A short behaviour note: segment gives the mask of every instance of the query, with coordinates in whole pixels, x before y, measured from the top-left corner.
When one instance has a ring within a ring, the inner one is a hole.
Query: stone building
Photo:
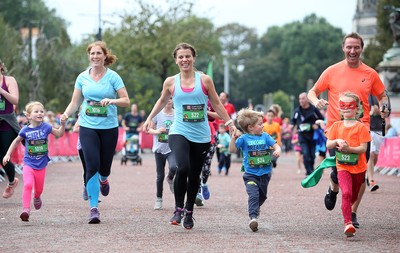
[[[377,0],[357,0],[356,12],[353,18],[353,26],[352,30],[358,33],[363,37],[366,47],[369,43],[375,36],[377,32],[377,17],[376,19]]]

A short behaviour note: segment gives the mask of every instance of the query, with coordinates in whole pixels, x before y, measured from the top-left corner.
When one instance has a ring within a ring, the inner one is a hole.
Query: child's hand
[[[60,118],[61,123],[64,123],[65,126],[66,121],[67,121],[69,116],[65,113],[61,115]]]
[[[243,134],[239,129],[235,129],[235,131],[232,136],[237,139],[239,137]]]
[[[164,127],[160,127],[158,130],[160,134],[162,133],[166,133],[167,132],[165,128]]]
[[[336,141],[337,145],[337,149],[342,152],[346,152],[346,151],[348,148],[349,147],[347,142],[346,141],[341,139],[337,139]]]
[[[281,150],[276,150],[273,152],[273,156],[276,158],[280,157],[281,153]]]
[[[4,166],[9,162],[10,158],[10,156],[9,155],[5,155],[2,162]]]

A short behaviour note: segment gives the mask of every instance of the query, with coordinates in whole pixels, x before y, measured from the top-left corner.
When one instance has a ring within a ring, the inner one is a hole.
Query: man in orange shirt
[[[308,93],[308,98],[314,106],[320,109],[327,107],[327,129],[335,122],[341,120],[338,108],[340,107],[338,103],[341,93],[347,91],[351,91],[359,96],[363,107],[363,116],[361,120],[369,128],[370,117],[369,112],[370,109],[368,99],[369,94],[375,95],[379,101],[380,109],[382,109],[384,104],[387,105],[388,101],[385,91],[385,87],[376,71],[362,62],[361,59],[364,43],[360,35],[356,33],[352,33],[345,36],[341,46],[344,53],[345,59],[327,68],[321,75],[318,80]],[[328,210],[333,210],[336,202],[336,199],[339,188],[337,177],[337,169],[334,167],[331,174],[331,183],[325,198],[325,205]],[[359,226],[356,215],[357,209],[363,193],[365,189],[365,182],[360,191],[360,195],[357,202],[352,205],[352,213],[353,223],[355,227]],[[322,99],[318,99],[319,95],[328,89],[328,101]],[[387,106],[385,106],[385,111],[380,114],[384,118],[388,116]],[[368,161],[369,155],[369,143],[366,156]],[[332,156],[335,150],[330,150]]]
[[[276,117],[274,110],[270,109],[269,109],[266,114],[266,118],[267,120],[263,125],[263,132],[265,132],[267,133],[276,141],[279,146],[281,146],[281,129],[280,124],[274,121],[275,115]],[[272,160],[271,160],[273,168],[275,168],[277,165],[277,158],[273,157],[272,156]]]

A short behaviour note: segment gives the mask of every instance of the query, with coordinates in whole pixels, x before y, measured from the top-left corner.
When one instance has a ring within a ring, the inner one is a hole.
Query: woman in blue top
[[[248,109],[241,109],[237,116],[237,122],[240,127],[246,133],[242,134],[238,129],[236,131],[231,139],[229,146],[229,151],[234,154],[239,149],[241,149],[243,153],[243,161],[244,173],[243,178],[248,196],[248,209],[250,221],[249,224],[250,229],[255,233],[258,229],[258,223],[257,219],[259,215],[261,205],[264,203],[267,198],[267,189],[271,177],[272,167],[272,156],[278,158],[281,153],[281,148],[271,136],[265,132],[263,132],[263,119],[264,115],[262,112],[258,112]]]
[[[80,126],[79,137],[86,164],[86,187],[90,205],[89,223],[100,223],[100,214],[98,210],[98,206],[99,190],[104,197],[108,195],[110,187],[107,179],[110,175],[113,158],[118,137],[118,125],[117,106],[124,107],[128,107],[130,103],[126,88],[120,76],[114,71],[108,68],[111,65],[118,59],[114,56],[103,41],[97,41],[88,45],[87,50],[88,55],[91,66],[83,72],[77,77],[71,101],[61,118],[63,122],[81,106],[79,122]]]
[[[143,129],[148,132],[151,125],[151,121],[168,102],[169,98],[172,96],[175,110],[174,122],[170,128],[168,141],[171,149],[175,156],[177,167],[177,172],[174,183],[175,207],[174,215],[169,222],[174,225],[179,225],[184,215],[183,227],[190,230],[194,225],[192,215],[196,196],[200,183],[200,175],[207,152],[210,146],[211,137],[207,116],[207,102],[209,98],[216,113],[225,121],[226,126],[230,126],[232,131],[234,128],[233,123],[220,101],[216,92],[214,84],[210,77],[202,73],[195,71],[194,65],[196,58],[196,52],[192,45],[185,43],[181,43],[176,46],[173,52],[174,59],[180,70],[179,74],[167,78],[164,82],[161,96],[156,103],[143,126]],[[186,192],[187,196],[186,205],[184,202]]]

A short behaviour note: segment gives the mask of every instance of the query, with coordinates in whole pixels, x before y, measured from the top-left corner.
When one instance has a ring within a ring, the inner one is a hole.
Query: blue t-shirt
[[[243,164],[245,172],[253,175],[260,176],[270,173],[272,171],[271,160],[272,156],[272,152],[271,148],[276,142],[271,136],[264,132],[260,135],[243,134],[235,141],[236,148],[243,150]]]
[[[75,84],[75,88],[81,90],[84,98],[80,115],[80,126],[95,129],[109,129],[118,127],[117,106],[115,105],[109,105],[105,107],[99,106],[98,102],[105,98],[116,99],[117,97],[117,90],[125,87],[122,79],[115,71],[108,69],[102,78],[97,82],[91,78],[89,72],[91,67],[80,74],[77,78]]]
[[[32,128],[28,126],[24,126],[20,131],[18,135],[25,139],[25,148],[24,163],[34,169],[39,170],[44,169],[47,165],[49,160],[48,153],[48,136],[52,131],[52,126],[47,123],[42,123],[39,127]]]
[[[203,91],[201,82],[200,73],[195,72],[195,86],[193,90],[189,92],[182,91],[180,80],[180,74],[176,75],[175,78],[173,101],[175,113],[174,122],[170,128],[169,135],[179,134],[183,136],[191,142],[200,143],[206,143],[211,141],[211,134],[207,117],[207,107],[208,97]]]

